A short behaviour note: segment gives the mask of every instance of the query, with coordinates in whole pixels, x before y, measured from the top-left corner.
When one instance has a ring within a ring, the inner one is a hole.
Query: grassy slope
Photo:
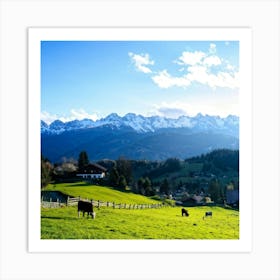
[[[114,188],[99,186],[91,185],[81,182],[71,184],[67,183],[63,183],[54,185],[50,184],[45,190],[53,190],[60,191],[70,196],[85,198],[107,202],[107,201],[112,202],[119,203],[142,204],[155,204],[160,203],[157,201],[144,196],[128,192],[124,192],[113,189]]]
[[[77,207],[51,208],[41,208],[41,238],[44,239],[238,239],[239,235],[239,212],[232,210],[228,210],[217,207],[209,207],[203,206],[199,207],[188,208],[190,215],[189,217],[182,217],[180,207],[153,209],[136,209],[132,210],[126,209],[116,209],[101,207],[100,210],[96,209],[97,216],[95,220],[85,217],[78,219],[77,214]],[[77,183],[75,184],[65,184],[49,185],[47,190],[58,190],[72,196],[82,196],[80,197],[104,201],[114,201],[117,203],[142,204],[147,203],[157,203],[159,202],[143,196],[114,190],[110,188]],[[201,219],[206,211],[213,211],[213,218]]]

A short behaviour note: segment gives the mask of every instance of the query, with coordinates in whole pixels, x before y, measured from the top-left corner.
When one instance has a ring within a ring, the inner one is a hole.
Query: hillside
[[[86,150],[89,156],[92,160],[111,159],[116,159],[122,156],[132,159],[163,160],[172,157],[183,159],[209,152],[216,149],[226,148],[235,150],[239,148],[239,141],[237,137],[230,135],[213,132],[192,132],[187,128],[183,128],[161,129],[155,132],[139,133],[127,127],[119,129],[113,127],[107,126],[90,129],[77,130],[66,132],[56,135],[42,134],[41,139],[42,154],[53,162],[60,162],[63,157],[70,158],[77,158],[81,150]]]
[[[80,182],[78,183],[74,183],[70,184],[68,183],[54,184],[50,184],[43,190],[50,191],[59,191],[67,195],[74,197],[79,197],[86,199],[91,199],[96,201],[99,200],[105,202],[125,203],[136,204],[154,204],[159,202],[147,197],[129,192],[123,192],[109,187],[92,185],[84,182]]]
[[[239,239],[239,211],[212,206],[200,206],[188,208],[189,217],[181,216],[181,207],[167,207],[148,209],[115,209],[111,207],[102,206],[94,209],[96,213],[96,217],[94,220],[86,216],[78,218],[77,211],[77,206],[65,206],[57,208],[47,208],[41,207],[41,238],[44,239]],[[116,203],[139,204],[153,204],[159,202],[143,196],[134,194],[127,192],[122,192],[106,187],[77,183],[75,184],[65,184],[49,185],[46,189],[59,191],[72,196],[80,196],[83,198],[105,201],[115,201]],[[203,219],[206,211],[212,211],[213,217]]]

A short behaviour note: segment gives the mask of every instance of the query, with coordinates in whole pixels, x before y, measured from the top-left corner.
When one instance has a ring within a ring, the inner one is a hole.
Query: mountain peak
[[[203,115],[200,113],[193,117],[185,116],[181,116],[176,119],[174,119],[158,116],[145,117],[141,115],[137,115],[134,113],[129,113],[122,117],[115,113],[111,113],[106,117],[95,121],[88,119],[70,121],[65,123],[59,120],[56,120],[49,125],[42,121],[41,122],[41,133],[58,134],[68,131],[82,129],[91,129],[97,127],[107,126],[109,125],[118,129],[125,127],[132,129],[139,133],[153,132],[160,129],[171,128],[189,128],[194,131],[201,132],[213,130],[217,130],[227,132],[232,135],[238,135],[239,127],[239,117],[231,115],[225,118],[223,118],[216,116]]]

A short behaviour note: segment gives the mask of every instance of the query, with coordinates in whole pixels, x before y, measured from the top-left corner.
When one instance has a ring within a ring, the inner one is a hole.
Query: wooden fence
[[[49,201],[43,200],[42,198],[41,202],[41,206],[44,208],[57,208],[66,206],[66,203],[62,203],[58,198],[56,201],[51,200],[53,199],[51,198],[50,197]]]
[[[53,208],[67,206],[73,206],[77,205],[79,200],[87,201],[92,203],[94,207],[100,208],[101,207],[111,207],[114,209],[150,209],[166,207],[166,205],[161,203],[155,204],[135,204],[121,203],[109,202],[105,202],[98,200],[80,199],[82,198],[78,197],[71,198],[69,196],[66,203],[61,203],[58,198],[57,201],[52,201],[50,198],[50,201],[41,201],[41,206],[47,208]]]

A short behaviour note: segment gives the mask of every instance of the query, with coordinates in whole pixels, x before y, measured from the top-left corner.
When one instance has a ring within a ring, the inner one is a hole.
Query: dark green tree
[[[142,177],[140,177],[137,182],[137,186],[138,192],[139,193],[143,195],[145,194],[145,187],[144,189],[145,179]]]
[[[119,181],[119,186],[121,190],[126,190],[127,183],[125,177],[122,175],[121,174]]]
[[[170,191],[168,180],[165,178],[161,184],[160,187],[160,192],[165,194],[168,195]]]
[[[125,177],[127,184],[131,184],[130,183],[132,180],[132,171],[131,162],[125,158],[124,157],[120,157],[116,162],[116,167],[118,172],[120,176],[123,175]]]
[[[81,170],[86,166],[89,164],[89,159],[86,151],[81,151],[79,155],[78,162],[78,169]]]
[[[223,201],[223,191],[222,187],[218,181],[218,180],[214,179],[216,180],[211,180],[211,181],[209,185],[208,191],[210,195],[212,200],[216,203],[221,203],[219,202]]]
[[[43,188],[47,186],[50,183],[52,179],[53,167],[51,163],[46,159],[42,156],[41,157],[41,188]]]
[[[148,196],[154,195],[155,193],[152,188],[152,184],[149,178],[147,177],[146,176],[144,183],[145,195]]]
[[[165,161],[164,166],[166,172],[171,172],[178,171],[181,167],[180,160],[176,158],[170,158]]]
[[[117,187],[119,186],[120,178],[119,174],[116,168],[117,167],[113,167],[110,172],[109,175],[109,185],[113,187]]]

